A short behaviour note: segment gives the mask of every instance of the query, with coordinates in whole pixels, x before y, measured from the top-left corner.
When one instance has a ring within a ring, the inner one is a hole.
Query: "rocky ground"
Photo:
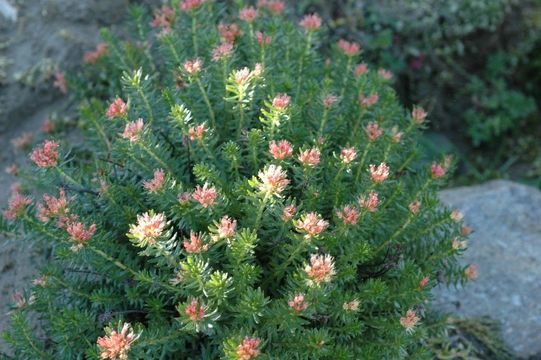
[[[459,188],[443,191],[441,195],[442,200],[453,208],[458,208],[463,212],[468,223],[475,231],[471,236],[468,249],[463,259],[464,264],[472,263],[477,264],[479,271],[478,279],[468,284],[467,288],[451,289],[440,288],[435,292],[436,302],[440,309],[467,317],[476,317],[488,316],[501,322],[504,341],[520,356],[526,357],[541,354],[541,192],[534,188],[507,181],[499,180],[476,186]]]

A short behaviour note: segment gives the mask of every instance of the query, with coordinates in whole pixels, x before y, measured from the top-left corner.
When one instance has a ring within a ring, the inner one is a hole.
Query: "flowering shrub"
[[[361,45],[344,39],[329,49],[318,49],[325,32],[320,16],[311,13],[295,24],[286,18],[281,0],[260,1],[258,8],[224,9],[211,1],[185,0],[174,7],[165,6],[155,11],[152,19],[139,15],[141,38],[129,45],[112,38],[85,59],[90,65],[105,60],[116,67],[110,73],[122,73],[122,90],[103,104],[95,99],[82,103],[81,120],[86,139],[83,148],[72,149],[60,139],[46,141],[32,152],[29,160],[35,164],[31,182],[45,189],[46,195],[15,194],[0,224],[4,231],[25,233],[50,248],[50,261],[12,312],[13,327],[4,335],[18,357],[48,359],[159,359],[336,359],[430,357],[423,340],[428,335],[430,289],[441,282],[456,282],[476,276],[475,267],[462,268],[455,259],[464,250],[469,229],[461,226],[462,216],[441,207],[435,193],[451,169],[450,158],[431,164],[420,162],[415,140],[428,115],[419,107],[408,113],[399,106],[386,78],[360,61]],[[38,313],[39,336],[33,335],[27,318]]]

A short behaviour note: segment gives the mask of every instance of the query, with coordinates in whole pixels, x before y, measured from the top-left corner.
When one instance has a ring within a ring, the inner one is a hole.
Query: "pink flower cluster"
[[[154,244],[164,231],[167,224],[166,223],[165,215],[163,213],[155,214],[150,212],[146,212],[141,215],[137,215],[137,224],[131,226],[130,224],[129,235],[137,240],[142,243],[147,242],[151,244]]]
[[[24,132],[18,137],[14,138],[11,140],[11,144],[13,145],[16,150],[21,150],[27,147],[30,143],[32,141],[33,135],[31,132]]]
[[[392,138],[395,143],[400,143],[401,139],[404,134],[404,133],[399,131],[397,126],[394,126],[391,130],[391,134]]]
[[[355,77],[359,77],[363,75],[368,72],[368,65],[364,63],[361,63],[356,66],[354,70],[354,75]]]
[[[445,176],[446,172],[446,169],[441,165],[436,163],[432,163],[431,168],[431,175],[432,179],[437,179],[442,177]]]
[[[5,172],[10,175],[17,176],[19,175],[19,169],[17,165],[15,164],[11,164],[13,165],[10,165],[5,168]]]
[[[300,153],[298,157],[299,160],[304,166],[309,167],[314,167],[318,165],[320,161],[320,150],[316,148],[313,148],[309,150],[305,150]]]
[[[34,150],[30,156],[30,158],[38,167],[43,168],[53,167],[57,165],[59,156],[58,151],[59,144],[56,141],[46,140],[45,141],[42,146]]]
[[[204,135],[205,134],[207,130],[204,124],[200,124],[200,125],[193,126],[188,129],[188,133],[189,139],[193,141],[195,140],[199,140],[203,139]]]
[[[299,25],[307,31],[307,32],[311,32],[315,31],[321,27],[322,23],[322,21],[320,17],[316,14],[308,14],[303,17],[299,23]]]
[[[450,215],[451,219],[456,222],[460,222],[463,219],[464,215],[458,210],[456,209],[452,211]]]
[[[425,278],[421,279],[418,285],[418,289],[421,290],[423,290],[428,284],[430,280],[430,278],[428,277],[423,277]]]
[[[190,304],[187,305],[185,309],[185,313],[191,321],[200,321],[205,317],[205,313],[206,307],[205,305],[199,303],[197,299],[193,299]]]
[[[281,166],[277,166],[272,164],[262,171],[259,171],[258,176],[259,178],[258,189],[263,193],[270,196],[273,195],[278,195],[282,193],[290,182],[287,178],[287,173],[283,170]]]
[[[282,215],[281,217],[283,221],[287,222],[293,218],[296,213],[297,210],[295,206],[291,205],[287,205],[282,211]]]
[[[208,250],[208,244],[204,244],[201,235],[199,235],[191,231],[189,240],[185,240],[183,241],[183,245],[187,253],[200,253],[204,252]]]
[[[27,206],[31,204],[32,202],[31,198],[24,196],[17,191],[16,190],[11,197],[8,202],[8,209],[3,212],[4,216],[8,219],[12,220],[17,218],[23,215],[25,210]]]
[[[469,265],[464,271],[464,273],[467,279],[469,280],[473,280],[477,278],[478,276],[478,271],[477,266],[472,264],[473,265]]]
[[[227,239],[233,237],[235,234],[237,226],[237,221],[228,216],[223,216],[220,221],[218,225],[217,230],[215,235],[213,235],[213,241],[217,241],[221,239]]]
[[[425,120],[427,116],[427,114],[425,110],[421,107],[414,107],[412,111],[412,117],[413,121],[417,124],[422,124]]]
[[[158,169],[156,170],[155,170],[153,179],[145,181],[143,184],[144,188],[151,193],[155,193],[159,191],[163,186],[165,178],[165,174],[163,169]]]
[[[244,21],[250,23],[254,22],[258,15],[258,10],[251,6],[240,9],[239,14],[239,18]]]
[[[377,167],[373,164],[369,165],[369,170],[372,180],[376,183],[381,183],[386,180],[389,176],[389,167],[384,163],[380,163]]]
[[[414,310],[410,309],[411,310],[408,310],[405,316],[400,318],[400,323],[406,330],[406,332],[411,333],[413,332],[416,325],[420,320],[420,318],[419,318]]]
[[[366,96],[362,94],[359,95],[358,100],[360,106],[364,108],[368,108],[374,105],[378,102],[379,98],[379,97],[378,93],[375,93],[368,96]]]
[[[270,36],[265,36],[262,32],[258,31],[255,34],[259,45],[262,46],[268,45],[271,43],[272,39],[272,37]]]
[[[274,159],[278,160],[282,160],[288,157],[290,157],[293,153],[293,147],[291,143],[286,140],[281,140],[277,142],[273,140],[269,144],[269,151]]]
[[[236,353],[238,360],[248,360],[257,358],[259,356],[260,352],[259,348],[261,341],[259,338],[249,337],[245,337],[241,343],[237,346]]]
[[[351,148],[343,148],[341,151],[340,157],[341,161],[345,164],[349,164],[353,162],[356,158],[357,157],[357,153],[354,147],[349,147]]]
[[[339,211],[337,213],[338,218],[341,219],[344,225],[354,225],[356,224],[358,220],[359,214],[356,208],[352,206],[348,205],[346,206],[345,206]]]
[[[313,284],[318,285],[324,282],[330,282],[335,273],[334,260],[332,256],[328,255],[318,255],[312,254],[310,260],[310,264],[307,264],[304,269],[307,275],[309,280],[309,284]]]
[[[288,301],[288,306],[292,309],[297,313],[299,313],[305,310],[309,305],[305,300],[305,298],[304,294],[300,293],[296,295],[292,298],[292,299]]]
[[[237,24],[232,24],[220,23],[218,26],[218,30],[222,39],[223,42],[226,43],[233,44],[237,38],[241,35],[241,32]]]
[[[348,302],[345,302],[342,307],[345,311],[357,311],[359,308],[359,301],[356,299],[355,299]]]
[[[359,198],[359,206],[360,206],[370,212],[374,212],[378,209],[377,208],[379,202],[378,195],[379,194],[374,191],[370,191],[367,198],[363,197]]]
[[[137,340],[138,336],[133,333],[128,323],[124,323],[122,329],[118,332],[113,330],[106,336],[97,338],[97,344],[101,351],[100,355],[101,359],[122,360],[128,360],[128,354],[133,342]]]
[[[105,43],[101,43],[96,46],[95,50],[86,52],[83,57],[83,62],[87,64],[95,64],[101,57],[105,56],[108,50],[108,45]]]
[[[204,0],[183,0],[180,4],[180,9],[185,12],[190,12],[194,11],[201,6],[204,2]]]
[[[383,133],[383,132],[384,131],[379,128],[379,124],[375,122],[370,122],[367,126],[365,130],[366,133],[369,139],[369,140],[373,141],[380,137]]]
[[[153,20],[149,23],[152,27],[161,29],[161,34],[167,34],[171,32],[172,28],[175,18],[175,10],[169,6],[165,5],[155,11]]]
[[[83,223],[79,222],[74,222],[67,225],[66,231],[70,236],[71,240],[75,243],[72,247],[72,251],[77,251],[81,249],[84,244],[91,239],[94,234],[96,230],[96,226],[97,225],[93,224],[86,228]]]
[[[206,208],[215,204],[218,194],[216,188],[211,186],[206,182],[203,186],[197,185],[195,190],[192,195],[193,199],[200,203],[203,208]]]
[[[340,39],[337,43],[338,48],[347,56],[350,57],[357,55],[360,51],[360,44],[353,42],[349,42],[343,39]]]
[[[416,214],[418,213],[421,207],[421,203],[419,200],[413,201],[415,202],[410,203],[408,207],[411,213],[415,215]]]
[[[140,118],[136,120],[131,122],[127,123],[123,132],[121,135],[121,137],[133,143],[138,141],[143,130],[144,124],[144,120]]]
[[[224,42],[219,45],[213,49],[212,54],[212,60],[216,62],[230,57],[233,51],[233,47],[232,43],[228,42]]]
[[[109,106],[106,115],[109,119],[113,119],[117,117],[122,117],[126,116],[127,112],[127,106],[123,99],[119,98],[116,98]]]
[[[203,62],[201,59],[198,58],[186,61],[183,65],[184,70],[190,75],[196,75],[202,70]]]
[[[332,107],[332,105],[338,101],[338,97],[332,94],[327,94],[323,99],[323,104],[326,109],[328,109]]]
[[[67,92],[67,84],[64,73],[62,72],[57,71],[55,74],[55,80],[53,84],[53,86],[60,90],[61,93],[66,94]]]
[[[258,7],[263,8],[267,8],[273,15],[277,15],[281,14],[284,10],[285,9],[285,5],[284,1],[278,0],[259,0],[258,3]]]
[[[53,122],[49,119],[45,119],[40,128],[40,132],[44,134],[48,134],[53,132],[55,130],[55,126]]]
[[[47,222],[53,218],[58,218],[58,222],[57,226],[61,228],[67,225],[70,219],[67,217],[69,216],[68,201],[65,195],[64,189],[60,189],[58,198],[47,194],[43,194],[43,202],[37,205],[38,214],[37,216],[39,220],[43,222]]]
[[[392,79],[393,78],[393,74],[391,71],[381,68],[379,69],[378,70],[378,74],[382,79],[387,81]]]
[[[235,83],[238,85],[243,85],[247,83],[249,81],[251,77],[251,73],[248,67],[245,67],[241,69],[234,72]]]
[[[300,220],[296,221],[295,225],[298,231],[305,233],[305,238],[308,239],[317,236],[327,229],[329,224],[326,220],[322,219],[321,215],[315,212],[310,212],[302,217]]]
[[[288,106],[290,102],[291,99],[289,95],[283,94],[280,94],[276,95],[272,102],[272,104],[273,108],[280,111],[284,111]]]

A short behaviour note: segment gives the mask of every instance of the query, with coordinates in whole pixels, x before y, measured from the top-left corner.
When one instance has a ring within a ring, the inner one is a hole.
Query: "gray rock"
[[[452,208],[458,208],[464,213],[466,223],[474,229],[469,241],[469,248],[463,259],[464,264],[473,263],[478,266],[479,274],[477,279],[464,288],[440,288],[435,290],[436,306],[440,309],[467,317],[488,316],[502,323],[503,338],[518,355],[526,357],[531,356],[541,351],[541,192],[534,188],[507,181],[497,180],[482,185],[445,190],[441,195],[441,199]]]
[[[6,0],[0,0],[0,15],[1,15],[5,18],[12,21],[16,21],[17,19],[17,9]]]

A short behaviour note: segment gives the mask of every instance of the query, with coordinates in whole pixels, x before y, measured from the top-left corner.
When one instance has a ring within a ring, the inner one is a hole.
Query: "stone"
[[[469,238],[469,247],[462,260],[463,264],[477,264],[479,277],[464,287],[450,288],[441,287],[434,290],[436,308],[465,317],[477,317],[488,316],[502,323],[502,337],[509,347],[522,357],[529,357],[541,352],[541,192],[535,188],[504,180],[496,180],[481,185],[444,190],[441,194],[442,201],[452,208],[458,208],[464,215],[465,223],[473,228],[474,232]]]
[[[17,9],[6,0],[0,0],[0,15],[9,20],[14,22],[17,21]]]

